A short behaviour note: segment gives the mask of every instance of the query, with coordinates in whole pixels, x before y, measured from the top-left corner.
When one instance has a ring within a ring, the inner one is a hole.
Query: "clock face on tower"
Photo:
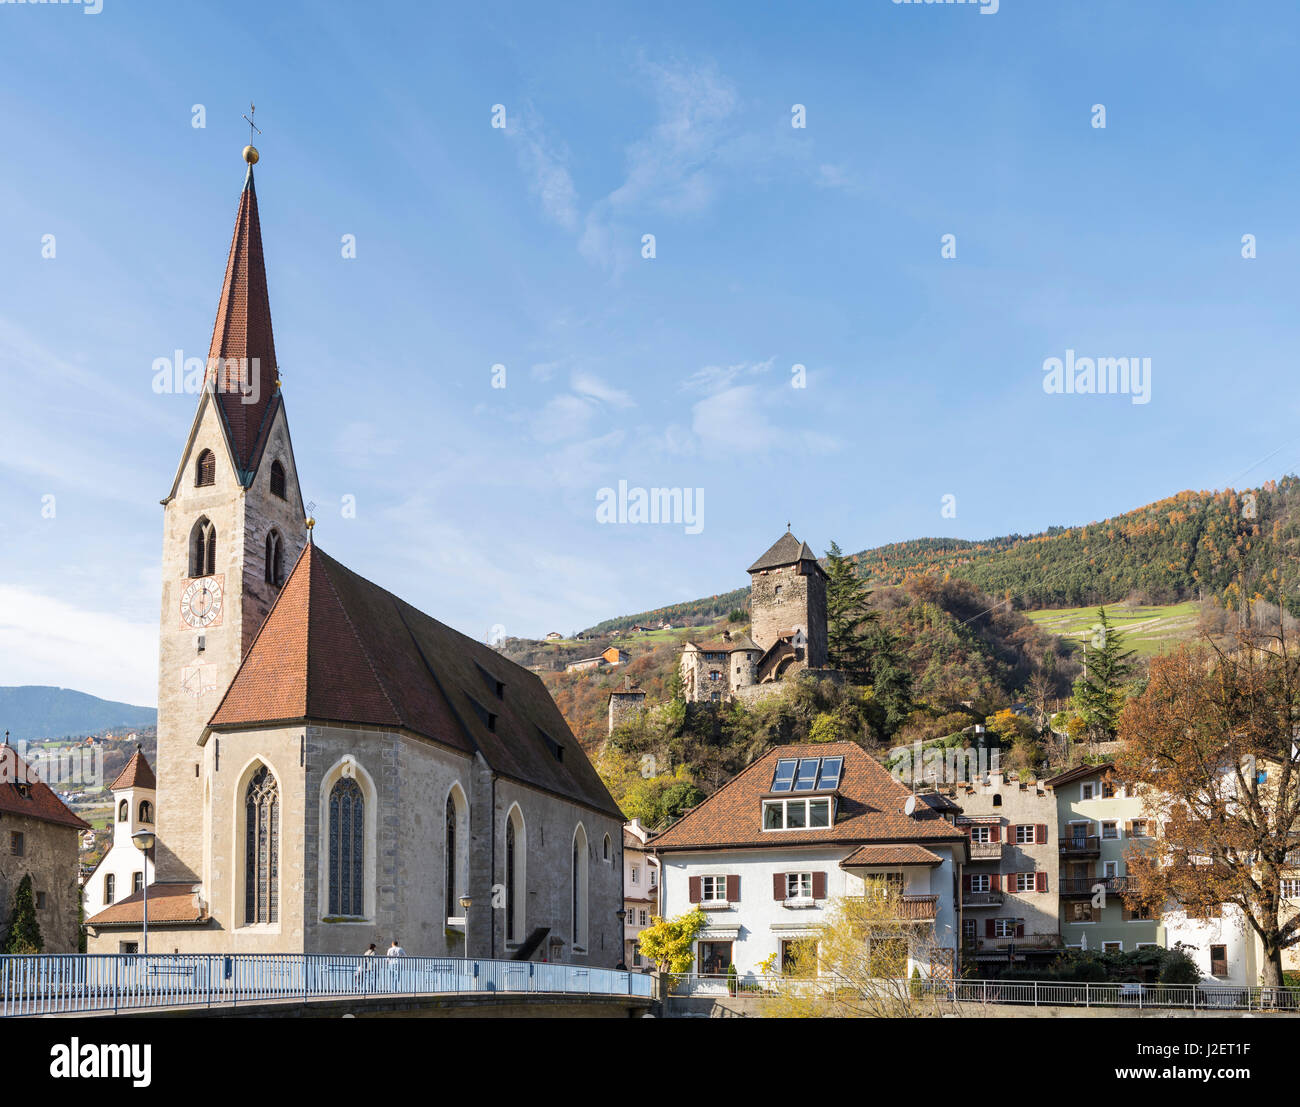
[[[223,592],[223,582],[221,577],[211,576],[190,580],[183,591],[180,604],[180,612],[183,622],[190,627],[202,629],[219,624],[222,612]]]

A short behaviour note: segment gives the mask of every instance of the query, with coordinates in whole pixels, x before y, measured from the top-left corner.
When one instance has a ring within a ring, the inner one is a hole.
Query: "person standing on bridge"
[[[393,938],[390,946],[385,955],[389,960],[389,975],[390,989],[395,987],[399,978],[400,968],[395,958],[405,957],[405,951],[399,944],[396,938]]]
[[[373,975],[374,961],[369,961],[363,960],[357,967],[355,973],[355,979],[358,984],[361,982],[363,975],[368,978]],[[373,958],[377,956],[377,945],[373,941],[363,955],[364,958]]]

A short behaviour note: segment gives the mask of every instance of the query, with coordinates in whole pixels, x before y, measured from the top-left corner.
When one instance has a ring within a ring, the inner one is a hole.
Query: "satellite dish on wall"
[[[910,795],[905,802],[904,809],[905,815],[912,816],[916,808],[917,802],[915,795]]]

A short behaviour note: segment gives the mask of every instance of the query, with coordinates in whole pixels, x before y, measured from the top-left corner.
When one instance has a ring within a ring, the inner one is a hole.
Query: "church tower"
[[[164,508],[158,709],[158,806],[157,881],[164,883],[197,882],[204,870],[203,830],[208,766],[198,741],[305,544],[308,531],[277,369],[253,169],[259,155],[251,145],[243,154],[249,165],[240,199],[198,407]]]
[[[751,577],[751,637],[765,652],[784,640],[803,652],[802,663],[809,668],[824,668],[827,664],[828,649],[826,575],[808,544],[799,541],[788,529],[748,570]]]

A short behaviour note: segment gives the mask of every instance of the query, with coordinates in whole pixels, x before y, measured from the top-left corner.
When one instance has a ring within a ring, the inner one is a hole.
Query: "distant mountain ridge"
[[[74,690],[50,686],[0,686],[0,733],[8,731],[13,742],[39,739],[89,735],[113,728],[146,728],[156,726],[157,709],[107,700]]]
[[[872,583],[896,586],[912,575],[934,574],[967,580],[995,598],[1010,599],[1017,608],[1076,607],[1132,599],[1152,605],[1211,598],[1234,607],[1243,599],[1259,598],[1282,606],[1300,616],[1300,479],[1291,474],[1254,489],[1183,492],[1102,521],[1074,527],[1053,526],[1038,534],[1005,536],[978,541],[953,538],[924,538],[889,544],[851,555],[861,574]],[[727,593],[610,619],[581,632],[585,635],[616,633],[639,623],[711,622],[748,605],[748,586]]]

